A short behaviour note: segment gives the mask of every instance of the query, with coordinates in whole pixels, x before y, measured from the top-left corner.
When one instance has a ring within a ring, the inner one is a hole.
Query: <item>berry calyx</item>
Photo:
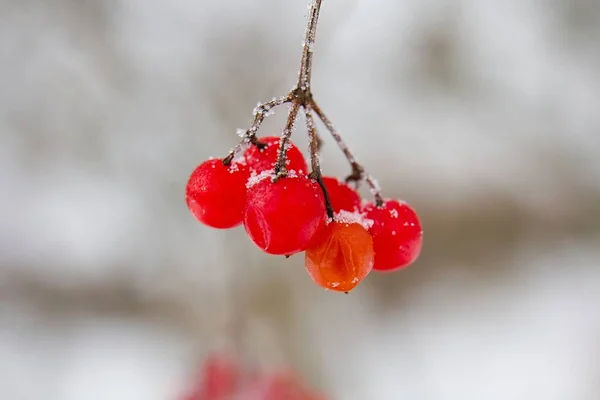
[[[361,200],[359,194],[347,184],[334,177],[323,176],[323,182],[328,192],[333,210],[337,213],[342,210],[352,212],[360,208]]]
[[[280,142],[280,138],[275,136],[263,137],[259,139],[260,146],[250,146],[243,155],[250,170],[259,173],[268,170],[272,170],[277,162]],[[287,171],[294,171],[298,174],[307,174],[308,168],[305,159],[301,151],[290,141],[288,141],[288,148],[286,154],[286,167]]]
[[[278,255],[290,255],[305,250],[313,238],[325,226],[325,204],[324,197],[319,185],[314,180],[292,173],[273,182],[274,175],[267,171],[258,176],[248,181],[247,199],[244,215],[244,226],[251,240],[266,253]]]
[[[347,292],[355,288],[369,273],[372,269],[374,264],[374,250],[372,237],[362,224],[355,222],[334,221],[328,224],[324,233],[319,233],[319,239],[305,252],[305,267],[312,280],[318,285],[324,288],[343,292]]]
[[[221,159],[209,159],[198,166],[192,173],[186,185],[186,202],[189,209],[197,220],[210,227],[222,229],[231,228],[242,223],[246,194],[246,183],[249,177],[248,168],[243,164],[233,162],[229,165],[225,165]]]
[[[373,269],[379,271],[394,271],[407,267],[415,261],[420,253],[422,245],[422,230],[420,222],[416,213],[410,206],[405,203],[394,200],[387,200],[380,206],[370,203],[363,208],[367,218],[374,222],[370,230],[373,240],[375,255],[375,261]]]

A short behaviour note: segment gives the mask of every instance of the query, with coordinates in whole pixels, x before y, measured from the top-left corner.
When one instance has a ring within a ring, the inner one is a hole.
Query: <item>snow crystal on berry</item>
[[[274,172],[271,170],[265,170],[257,174],[256,172],[252,172],[246,184],[246,188],[248,189],[257,184],[263,180],[267,178],[274,178],[275,176]]]
[[[373,226],[374,222],[373,220],[366,218],[366,214],[356,211],[351,212],[346,210],[342,210],[335,214],[335,221],[348,224],[357,223],[363,226],[367,231]]]
[[[243,154],[239,154],[232,160],[232,164],[235,164],[245,166],[247,165],[245,157],[244,158]]]
[[[390,215],[394,218],[398,218],[399,215],[397,210],[396,209],[392,209],[391,211],[390,209]]]
[[[257,184],[263,180],[267,178],[275,179],[276,177],[274,170],[265,170],[257,174],[254,170],[251,174],[246,184],[246,188],[248,189]],[[287,178],[298,178],[302,176],[294,170],[288,170],[285,176]]]
[[[296,172],[298,171],[292,170],[288,170],[287,173],[287,177],[292,178],[298,178],[300,175]]]
[[[228,170],[230,174],[232,174],[240,170],[239,165],[239,164],[233,162],[229,165]]]

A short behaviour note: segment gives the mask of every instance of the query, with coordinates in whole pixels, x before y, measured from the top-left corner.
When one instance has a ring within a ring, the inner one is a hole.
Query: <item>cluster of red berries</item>
[[[305,266],[313,281],[324,288],[346,292],[350,291],[373,270],[380,271],[392,271],[406,267],[418,257],[422,244],[422,230],[417,214],[406,203],[390,200],[362,204],[359,194],[347,184],[333,177],[323,177],[322,182],[327,191],[334,218],[327,218],[325,194],[318,182],[309,176],[306,162],[301,151],[289,141],[286,156],[286,174],[278,177],[275,171],[280,142],[279,137],[266,137],[247,149],[241,158],[230,162],[219,159],[210,159],[199,165],[192,173],[186,187],[186,202],[193,215],[201,222],[213,228],[231,228],[243,223],[248,236],[260,249],[269,254],[290,256],[305,250]]]
[[[322,396],[308,389],[295,374],[288,370],[268,372],[243,368],[235,358],[220,354],[214,354],[207,358],[200,373],[199,381],[195,384],[190,393],[185,396],[183,400],[214,400],[237,399],[260,400],[325,400]]]

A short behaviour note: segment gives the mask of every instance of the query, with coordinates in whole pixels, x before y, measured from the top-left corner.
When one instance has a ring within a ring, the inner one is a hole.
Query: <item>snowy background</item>
[[[306,1],[256,0],[0,0],[0,398],[8,400],[175,400],[205,352],[240,342],[248,355],[266,366],[288,364],[335,400],[459,399],[464,400],[600,400],[600,3],[593,0],[505,0],[325,0],[315,50],[313,85],[315,95],[359,158],[380,181],[387,195],[406,199],[420,212],[426,236],[422,256],[413,267],[393,275],[373,275],[349,296],[324,291],[311,284],[299,255],[288,260],[264,255],[251,244],[242,230],[212,231],[195,222],[183,204],[184,185],[194,166],[209,156],[223,156],[236,142],[235,129],[249,126],[253,105],[288,91],[296,78],[305,23]],[[349,168],[331,140],[326,137],[323,162],[326,173],[344,176]],[[264,125],[263,134],[278,134],[286,113],[280,112]],[[298,131],[296,141],[305,148],[304,134]]]

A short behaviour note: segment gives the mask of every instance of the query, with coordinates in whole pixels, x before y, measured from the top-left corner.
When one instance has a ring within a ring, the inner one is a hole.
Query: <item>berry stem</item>
[[[260,148],[262,144],[257,140],[256,135],[262,123],[269,114],[272,109],[283,104],[290,102],[293,98],[291,93],[284,96],[274,98],[267,102],[258,104],[253,111],[254,119],[250,128],[245,131],[242,140],[235,147],[231,149],[227,156],[223,160],[223,165],[230,165],[235,156],[249,143],[257,146]]]
[[[354,182],[358,185],[362,181],[366,182],[375,199],[375,203],[380,207],[383,203],[380,187],[377,182],[356,159],[332,123],[313,98],[310,86],[311,82],[313,50],[322,0],[309,0],[308,21],[304,36],[302,56],[297,85],[286,95],[258,105],[254,111],[254,120],[250,128],[244,132],[242,141],[232,149],[223,160],[223,165],[229,165],[237,154],[249,143],[260,148],[264,145],[257,139],[256,135],[263,121],[272,109],[286,103],[291,103],[286,123],[281,135],[277,161],[274,167],[275,180],[287,176],[286,159],[288,145],[301,107],[305,110],[310,139],[310,146],[312,175],[322,187],[325,196],[329,216],[331,207],[327,191],[323,183],[318,159],[318,155],[322,142],[315,128],[312,114],[313,110],[329,131],[350,164],[352,170],[350,175],[346,178],[346,182]]]
[[[288,115],[286,124],[282,132],[278,152],[278,160],[274,168],[275,175],[275,179],[287,176],[286,157],[288,143],[296,121],[301,104],[299,101],[293,100]]]
[[[301,62],[297,85],[290,92],[292,105],[289,112],[287,121],[282,133],[279,148],[278,160],[275,166],[275,171],[276,179],[286,176],[287,172],[285,164],[286,159],[287,145],[297,118],[300,107],[304,107],[311,102],[312,97],[310,87],[312,71],[312,63],[313,49],[318,21],[322,0],[311,0],[309,6],[308,23],[305,32]],[[317,138],[317,148],[321,141]]]
[[[314,99],[311,99],[311,107],[329,131],[350,164],[352,171],[350,175],[346,179],[347,182],[355,182],[366,181],[375,199],[377,205],[380,206],[384,203],[381,194],[381,190],[378,183],[371,175],[366,172],[364,167],[359,163],[349,148],[343,140],[340,134],[336,129],[331,121],[317,104]]]
[[[308,133],[309,133],[310,143],[309,145],[311,161],[311,178],[315,179],[320,186],[325,199],[326,211],[329,218],[333,219],[334,213],[328,192],[322,178],[322,172],[319,157],[319,141],[313,117],[312,115],[310,103],[309,103],[304,106],[304,111]]]

